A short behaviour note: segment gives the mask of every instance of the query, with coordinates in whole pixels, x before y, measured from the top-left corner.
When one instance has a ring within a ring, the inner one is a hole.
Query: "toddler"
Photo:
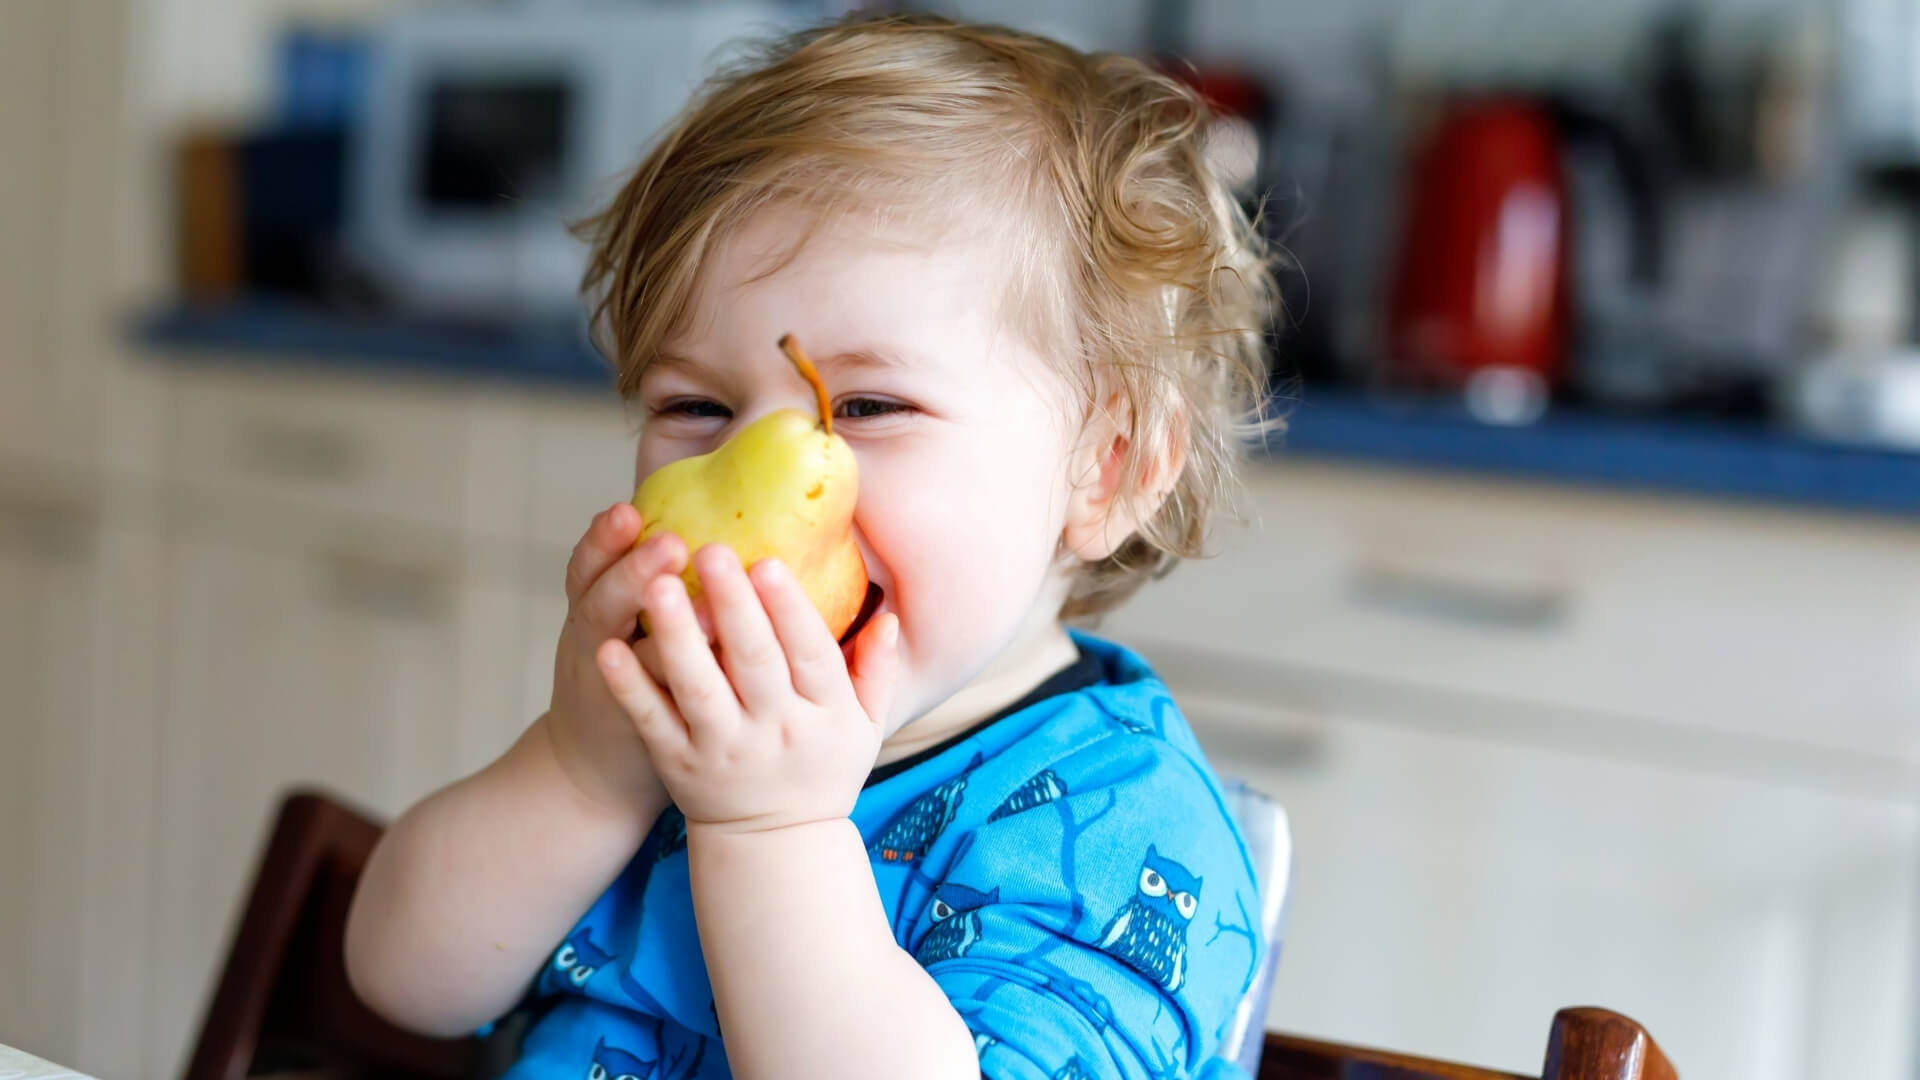
[[[815,409],[812,393],[774,343],[790,332],[813,354],[860,470],[855,534],[881,604],[843,648],[785,567],[661,534],[635,547],[643,522],[626,502],[598,513],[571,554],[551,705],[498,761],[409,809],[379,843],[355,899],[345,948],[353,985],[381,1014],[424,1033],[468,1034],[517,1009],[528,1017],[510,1076],[618,1080],[1176,1077],[1238,1075],[1217,1053],[1262,953],[1254,872],[1215,777],[1167,690],[1136,654],[1065,625],[1101,614],[1200,544],[1230,484],[1243,421],[1258,413],[1271,282],[1260,241],[1205,159],[1206,106],[1189,90],[1128,57],[1083,54],[1028,34],[917,17],[842,22],[789,37],[712,81],[594,220],[587,289],[621,392],[642,411],[636,474],[707,452],[771,409]],[[703,589],[696,605],[678,575],[692,562]]]

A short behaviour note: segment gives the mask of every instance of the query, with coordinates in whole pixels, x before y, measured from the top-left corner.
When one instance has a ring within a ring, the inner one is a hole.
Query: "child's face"
[[[890,733],[955,692],[1032,628],[1052,623],[1060,596],[1059,547],[1068,504],[1070,452],[1079,435],[1066,381],[1003,318],[1007,263],[995,245],[955,230],[937,243],[841,224],[821,230],[777,273],[759,276],[802,235],[809,218],[776,206],[748,221],[705,264],[686,330],[667,345],[640,380],[639,401],[645,412],[636,465],[640,478],[678,459],[711,451],[756,418],[779,408],[817,409],[812,393],[774,344],[792,332],[819,367],[835,406],[835,428],[854,449],[861,473],[854,527],[870,574],[900,622],[902,680],[883,728]]]

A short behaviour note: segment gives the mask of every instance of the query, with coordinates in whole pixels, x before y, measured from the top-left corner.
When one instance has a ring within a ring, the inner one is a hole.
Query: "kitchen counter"
[[[1289,416],[1288,430],[1269,439],[1267,451],[1404,466],[1468,471],[1537,481],[1799,505],[1843,511],[1920,516],[1920,454],[1826,442],[1765,424],[1632,417],[1561,411],[1529,426],[1507,427],[1482,424],[1460,407],[1428,403],[1398,408],[1349,392],[1309,388],[1301,400],[1282,406]]]
[[[259,366],[284,365],[498,380],[589,391],[609,389],[613,384],[610,369],[580,335],[550,326],[515,332],[496,329],[463,329],[425,322],[351,317],[269,302],[255,302],[221,307],[174,307],[139,319],[134,336],[171,362],[242,362]]]
[[[1528,427],[1499,427],[1479,423],[1458,406],[1427,403],[1399,406],[1333,388],[1309,387],[1298,400],[1275,403],[1288,418],[1286,430],[1269,438],[1262,452],[1349,460],[1395,467],[1466,471],[1553,484],[1597,486],[1806,506],[1812,508],[1920,517],[1920,454],[1828,443],[1763,424],[1640,418],[1562,411]],[[360,320],[263,302],[228,307],[170,309],[139,322],[137,337],[169,362],[222,362],[476,378],[583,392],[603,391],[612,383],[609,369],[578,335],[553,328],[523,332],[465,331],[417,323]]]

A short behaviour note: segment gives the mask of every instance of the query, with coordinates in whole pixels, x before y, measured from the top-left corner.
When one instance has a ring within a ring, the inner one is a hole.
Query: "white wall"
[[[134,99],[148,122],[165,125],[193,121],[219,121],[248,116],[264,104],[269,93],[276,36],[293,19],[320,24],[348,24],[369,19],[383,9],[394,6],[397,0],[136,0],[136,24],[129,61],[139,92]]]

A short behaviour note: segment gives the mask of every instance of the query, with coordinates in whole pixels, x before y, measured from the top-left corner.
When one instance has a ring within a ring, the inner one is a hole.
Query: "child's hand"
[[[663,679],[656,681],[622,642],[606,642],[596,654],[608,687],[633,720],[669,792],[689,823],[743,831],[760,831],[848,816],[879,752],[884,718],[898,672],[898,621],[888,612],[873,619],[856,638],[851,670],[838,643],[790,571],[774,560],[762,560],[747,574],[733,551],[724,545],[708,545],[694,558],[719,648],[709,645],[681,579],[666,573],[645,588],[645,608]]]
[[[643,523],[636,508],[621,502],[596,516],[572,553],[564,579],[569,610],[559,638],[548,723],[560,765],[586,797],[606,807],[657,811],[664,800],[664,790],[626,711],[611,695],[595,664],[596,651],[604,645],[633,655],[628,643],[635,631],[644,589],[656,577],[679,574],[686,566],[685,544],[676,537],[664,534],[634,548]]]

